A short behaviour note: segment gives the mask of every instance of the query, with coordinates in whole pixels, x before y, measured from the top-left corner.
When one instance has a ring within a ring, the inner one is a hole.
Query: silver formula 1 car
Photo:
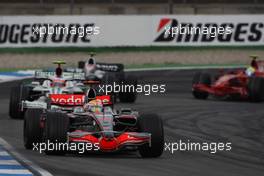
[[[104,63],[96,62],[95,57],[94,59],[95,54],[91,52],[89,60],[83,61],[79,61],[78,64],[78,68],[82,70],[84,74],[86,80],[100,81],[100,84],[109,85],[113,85],[114,83],[119,85],[123,84],[124,85],[137,86],[137,79],[136,77],[131,75],[127,75],[124,71],[124,65],[119,63]],[[128,102],[132,103],[136,101],[137,96],[137,92],[130,92],[126,90],[127,91],[116,93],[113,92],[112,95],[115,96],[115,100],[120,100],[120,102]]]
[[[77,97],[73,96],[84,95],[84,86],[81,80],[84,80],[84,73],[71,73],[63,72],[61,66],[61,65],[65,63],[61,61],[57,61],[53,63],[59,65],[54,72],[50,72],[36,71],[35,74],[34,80],[28,83],[23,83],[17,86],[12,88],[10,96],[9,112],[10,118],[23,118],[25,113],[26,109],[39,107],[46,108],[46,102],[49,101],[49,104],[59,104],[61,105],[70,103],[68,101],[74,102]]]
[[[59,107],[52,105],[50,109],[44,109],[38,108],[32,109],[28,109],[25,115],[24,128],[24,144],[26,149],[32,149],[33,145],[37,145],[38,143],[53,144],[57,146],[64,146],[61,148],[45,149],[45,153],[51,155],[62,155],[68,152],[74,152],[68,147],[74,144],[87,144],[94,147],[84,152],[114,152],[122,150],[138,150],[142,157],[157,157],[162,156],[164,144],[164,137],[162,120],[157,114],[140,114],[137,112],[130,109],[125,109],[117,110],[112,108],[109,95],[105,96],[96,96],[96,93],[94,89],[88,89],[88,90],[85,96],[85,101],[83,105],[76,106],[70,111],[63,109],[63,107]]]

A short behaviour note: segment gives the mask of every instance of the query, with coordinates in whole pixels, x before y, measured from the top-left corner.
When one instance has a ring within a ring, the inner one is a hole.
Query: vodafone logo
[[[71,95],[57,94],[54,94],[50,95],[50,97],[53,105],[54,104],[63,105],[74,106],[79,105],[83,105],[85,98],[85,96],[83,95]]]
[[[68,94],[70,95],[64,94],[51,94],[50,96],[52,103],[52,104],[66,106],[82,106],[84,104],[85,100],[85,95],[80,95]],[[98,100],[100,100],[104,103],[102,104],[112,104],[111,99],[112,98],[108,95],[103,95],[101,96],[96,96],[97,101]]]

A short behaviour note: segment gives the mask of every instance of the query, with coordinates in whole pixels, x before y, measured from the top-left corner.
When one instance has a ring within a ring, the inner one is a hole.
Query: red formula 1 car
[[[237,70],[222,74],[216,78],[212,83],[210,74],[202,72],[199,72],[194,75],[192,85],[192,93],[195,98],[200,99],[207,99],[210,94],[216,97],[221,97],[228,98],[226,97],[244,99],[252,101],[257,102],[264,100],[264,61],[258,60],[256,56],[252,56],[252,59],[250,67],[246,69]]]
[[[84,98],[84,104],[81,106],[74,106],[71,110],[64,107],[53,105],[48,110],[34,109],[29,109],[25,115],[28,120],[24,127],[24,144],[27,149],[32,149],[35,145],[46,144],[44,150],[46,154],[64,154],[73,151],[79,152],[80,149],[76,148],[76,144],[85,144],[88,152],[113,152],[122,150],[137,149],[142,157],[158,157],[163,154],[164,141],[164,137],[162,120],[156,114],[145,114],[139,115],[138,112],[127,109],[116,110],[113,107],[110,96],[96,96],[96,91],[92,88],[87,91],[87,92]],[[46,148],[52,145],[52,149]]]

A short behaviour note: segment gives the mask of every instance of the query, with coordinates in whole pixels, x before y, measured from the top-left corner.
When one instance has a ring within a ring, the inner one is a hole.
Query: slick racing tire
[[[44,135],[46,146],[50,145],[54,147],[51,149],[46,148],[45,153],[48,155],[62,155],[66,154],[67,150],[67,143],[66,145],[67,139],[67,134],[69,126],[69,118],[66,114],[58,112],[52,112],[48,111],[47,114],[45,126],[44,131]],[[61,147],[56,147],[56,146],[60,146]]]
[[[250,100],[254,102],[260,102],[264,100],[264,78],[260,77],[256,77],[252,76],[254,77],[250,77],[248,83],[248,92]]]
[[[26,149],[32,149],[33,147],[33,143],[40,143],[42,138],[42,132],[40,118],[43,110],[41,109],[29,109],[25,111],[24,128],[24,135],[23,133],[24,141],[24,145]]]
[[[80,69],[84,69],[85,66],[85,62],[83,61],[79,61],[78,64],[78,68]]]
[[[209,86],[211,85],[211,78],[209,74],[207,73],[198,72],[197,74],[196,72],[193,78],[192,85],[194,86],[196,84],[203,84]],[[207,99],[209,95],[209,93],[207,92],[197,90],[193,89],[192,92],[193,96],[197,99]]]
[[[138,119],[138,126],[139,132],[143,132],[150,133],[151,135],[151,144],[145,144],[139,147],[139,152],[141,156],[145,158],[148,157],[158,157],[162,155],[164,147],[164,137],[163,124],[161,119],[158,115],[154,114],[142,114]]]
[[[124,80],[120,81],[121,85],[131,85],[128,87],[134,87],[132,91],[128,88],[122,92],[121,90],[119,93],[119,98],[120,102],[127,103],[133,103],[135,102],[137,98],[137,94],[136,90],[137,86],[137,78],[132,76],[127,76]]]
[[[30,89],[29,87],[25,87],[21,85],[22,86],[13,87],[11,90],[10,96],[9,109],[9,114],[11,118],[15,119],[24,118],[24,112],[22,112],[20,108],[21,102],[23,100],[25,100],[29,98],[30,93]]]

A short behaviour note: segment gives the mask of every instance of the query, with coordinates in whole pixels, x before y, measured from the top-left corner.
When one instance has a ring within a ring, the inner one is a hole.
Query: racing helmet
[[[247,76],[251,76],[255,73],[256,69],[253,67],[251,66],[246,69],[246,74]]]
[[[74,87],[74,82],[72,81],[66,81],[65,83],[65,87],[69,88],[72,87],[70,88]]]
[[[47,80],[43,81],[43,82],[42,86],[44,87],[48,87],[46,88],[51,87],[52,83],[50,80]]]
[[[86,104],[84,106],[85,111],[87,111],[95,113],[99,113],[103,112],[103,104],[101,100],[95,99],[97,100],[93,100]]]

